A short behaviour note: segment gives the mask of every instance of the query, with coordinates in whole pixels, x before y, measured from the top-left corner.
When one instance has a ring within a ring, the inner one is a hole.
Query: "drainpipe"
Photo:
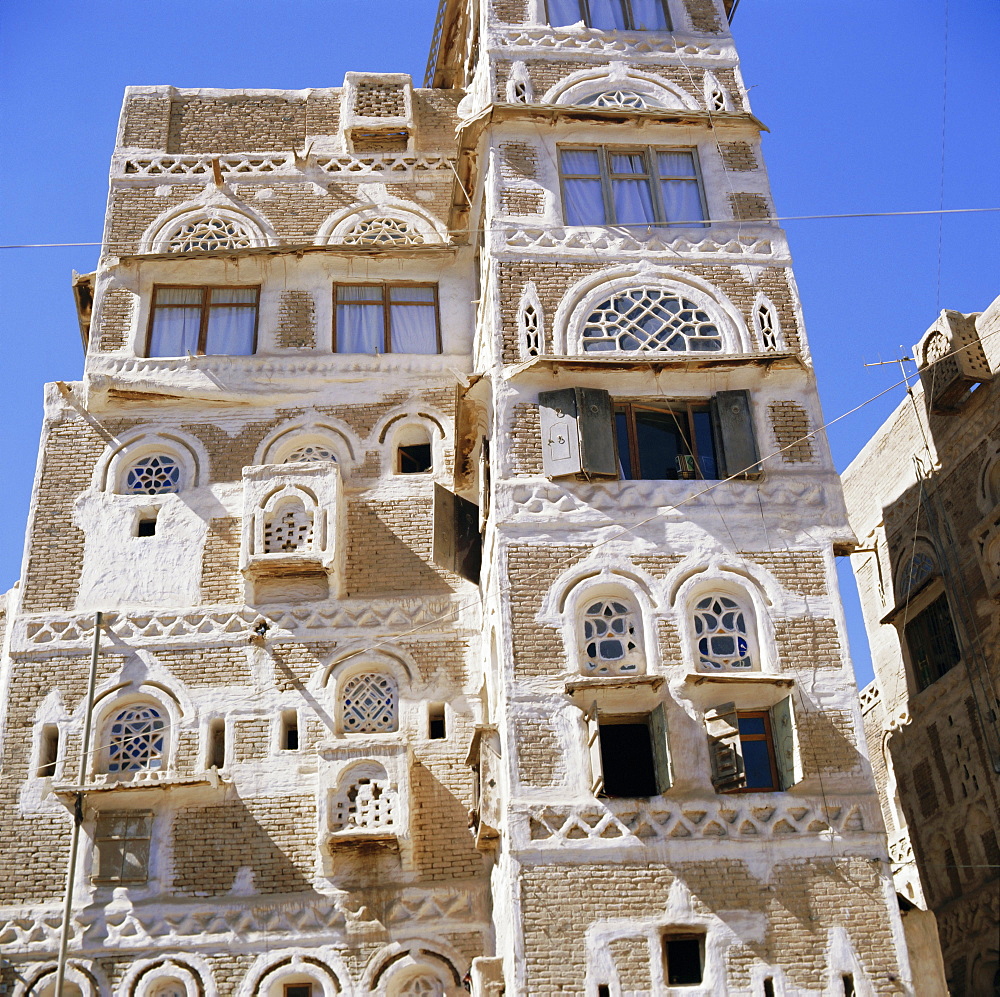
[[[97,670],[103,614],[98,611],[95,616],[92,648],[84,718],[84,726],[77,778],[77,789],[74,802],[74,821],[72,829],[65,888],[64,903],[55,987],[55,997],[63,997],[68,943],[71,925],[75,875],[80,831],[83,820],[84,784],[87,777],[88,761],[90,750],[93,705],[95,696]]]

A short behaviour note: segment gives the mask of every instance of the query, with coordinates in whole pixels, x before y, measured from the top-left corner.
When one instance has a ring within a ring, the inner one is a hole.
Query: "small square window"
[[[398,456],[398,473],[405,474],[422,473],[431,471],[433,466],[431,443],[418,444],[400,445],[397,452]]]
[[[435,703],[430,705],[428,712],[428,735],[430,739],[442,739],[446,738],[445,708],[443,703]]]
[[[694,933],[672,934],[664,935],[665,976],[667,984],[671,986],[698,985],[703,982],[704,935]]]
[[[144,516],[138,520],[136,528],[136,537],[150,537],[155,535],[156,531],[156,524],[157,520],[155,515],[151,516]]]

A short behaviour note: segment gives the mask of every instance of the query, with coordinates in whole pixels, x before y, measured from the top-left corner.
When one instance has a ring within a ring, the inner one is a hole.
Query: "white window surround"
[[[634,599],[631,595],[602,588],[586,592],[578,601],[577,623],[579,648],[578,659],[580,672],[585,675],[599,676],[643,674],[645,670],[641,616]]]
[[[282,465],[290,462],[289,458],[299,449],[312,446],[332,453],[343,470],[353,465],[356,453],[360,448],[360,443],[348,429],[324,422],[305,423],[296,422],[282,427],[267,438],[255,454],[254,464]]]
[[[748,339],[743,321],[731,304],[720,295],[715,295],[686,279],[672,279],[670,273],[657,273],[643,267],[626,276],[616,276],[612,272],[604,282],[596,275],[588,280],[583,291],[571,289],[558,308],[555,323],[556,343],[565,344],[561,351],[558,345],[555,352],[567,355],[584,355],[583,340],[588,321],[600,305],[617,295],[641,288],[647,288],[685,299],[710,318],[720,337],[721,349],[707,353],[678,353],[679,356],[729,355],[747,352]],[[629,355],[632,351],[616,351],[615,355]]]
[[[97,706],[94,718],[92,751],[88,772],[90,777],[101,781],[150,777],[156,780],[168,779],[174,771],[174,759],[177,742],[177,731],[182,719],[181,706],[168,695],[163,695],[160,690],[147,690],[140,681],[124,688],[111,690],[105,696],[100,689],[96,700]],[[109,771],[109,766],[112,759],[110,748],[112,739],[111,730],[118,716],[128,708],[152,707],[158,712],[162,722],[161,736],[163,740],[157,767]],[[157,669],[150,672],[161,683],[166,677]],[[76,729],[64,732],[69,736],[76,733]]]
[[[713,73],[706,70],[703,83],[703,94],[706,108],[711,112],[728,112],[733,110],[732,99],[728,92],[719,82]]]
[[[96,490],[114,492],[131,497],[148,499],[156,496],[147,492],[133,493],[127,487],[128,471],[142,460],[155,455],[164,455],[175,461],[178,468],[178,487],[172,490],[178,492],[187,491],[200,485],[204,471],[208,465],[207,456],[197,441],[189,440],[179,435],[153,431],[134,434],[127,438],[105,454],[96,464],[93,485]]]
[[[162,956],[155,958],[134,960],[130,965],[117,993],[131,997],[160,997],[161,988],[171,985],[184,987],[179,992],[186,997],[219,997],[210,967],[196,955],[184,955],[184,962],[169,956],[165,961]]]
[[[173,253],[182,251],[177,244],[185,230],[199,227],[199,223],[209,222],[213,233],[205,231],[209,243],[219,242],[228,244],[208,245],[204,248],[256,248],[276,245],[278,241],[272,228],[261,216],[235,204],[223,195],[213,195],[205,202],[194,201],[172,208],[160,215],[147,229],[140,242],[139,252],[143,254],[158,253]],[[233,231],[231,236],[225,236],[226,229]]]
[[[448,232],[442,223],[413,206],[401,206],[390,202],[373,204],[332,213],[320,226],[314,241],[314,245],[355,244],[362,246],[380,244],[373,241],[365,241],[364,236],[374,241],[378,233],[371,227],[375,223],[394,221],[400,226],[396,245],[439,245],[448,243]]]
[[[585,70],[572,74],[552,87],[541,99],[539,103],[575,106],[587,103],[587,99],[603,92],[620,90],[633,92],[641,96],[649,105],[650,109],[695,110],[701,109],[699,103],[684,91],[665,80],[629,72],[623,63],[613,63],[609,74],[594,75],[593,70]]]
[[[519,354],[522,360],[528,360],[545,353],[545,326],[543,309],[534,282],[530,281],[525,285],[517,310],[517,326]]]
[[[363,761],[349,767],[342,772],[336,791],[330,801],[330,829],[335,834],[394,834],[398,831],[400,802],[398,788],[393,784],[384,766],[374,761]]]
[[[259,958],[240,984],[235,997],[284,997],[285,986],[289,984],[313,984],[313,997],[342,997],[345,989],[340,980],[349,980],[349,975],[342,965],[317,965],[316,953],[291,950],[272,950]],[[324,962],[330,961],[329,956]]]

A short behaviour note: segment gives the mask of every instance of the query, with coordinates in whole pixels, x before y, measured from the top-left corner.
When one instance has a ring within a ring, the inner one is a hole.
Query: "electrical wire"
[[[777,216],[767,216],[752,221],[754,225],[768,225],[776,222],[793,221],[825,220],[956,214],[970,214],[1000,212],[1000,207],[975,207],[971,208],[945,208],[876,212],[857,212]],[[62,243],[10,244],[0,245],[0,249],[63,248],[127,245],[124,243],[86,242],[68,242]],[[528,226],[499,225],[489,228],[470,228],[460,230],[469,235],[475,234],[507,231],[512,228],[520,227],[544,231],[557,231],[567,229],[565,225],[551,225],[533,224]],[[735,219],[698,219],[672,222],[670,227],[681,228],[685,226],[701,227],[711,225],[732,225]],[[602,227],[608,229],[638,229],[645,230],[662,226],[645,223],[630,223]],[[304,247],[299,245],[251,247],[251,249],[296,251],[302,248],[327,248],[309,244]],[[219,255],[238,255],[242,250],[225,249],[214,251]],[[424,250],[438,248],[434,245],[419,248]]]

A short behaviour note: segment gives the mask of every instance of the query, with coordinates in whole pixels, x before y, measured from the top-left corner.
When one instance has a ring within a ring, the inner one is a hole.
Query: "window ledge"
[[[402,757],[409,758],[410,746],[401,736],[399,730],[385,733],[370,733],[342,734],[336,740],[332,739],[325,740],[316,746],[316,752],[323,759],[329,761],[341,761],[347,759]]]
[[[634,675],[617,675],[604,677],[594,676],[584,676],[566,681],[565,686],[567,693],[572,695],[578,692],[606,689],[622,689],[646,687],[655,693],[665,682],[664,676],[642,674]]]
[[[695,672],[685,675],[685,683],[696,686],[711,683],[739,685],[770,685],[791,688],[795,686],[795,680],[787,677],[759,673],[744,674]]]
[[[152,789],[160,789],[164,790],[208,786],[217,787],[225,782],[215,769],[203,775],[186,777],[159,773],[135,773],[135,778],[129,778],[127,774],[108,773],[97,775],[93,780],[82,784],[74,783],[57,783],[52,786],[52,793],[58,797],[72,798],[84,793],[88,794],[129,791],[146,791]]]
[[[367,844],[373,844],[388,848],[398,848],[398,833],[395,827],[378,827],[374,828],[354,828],[328,833],[328,847],[334,848],[340,845]]]
[[[503,377],[511,381],[539,373],[629,370],[633,369],[674,370],[709,370],[753,366],[784,369],[805,369],[806,366],[798,352],[783,351],[777,352],[729,354],[655,353],[580,355],[539,356],[505,368]]]

